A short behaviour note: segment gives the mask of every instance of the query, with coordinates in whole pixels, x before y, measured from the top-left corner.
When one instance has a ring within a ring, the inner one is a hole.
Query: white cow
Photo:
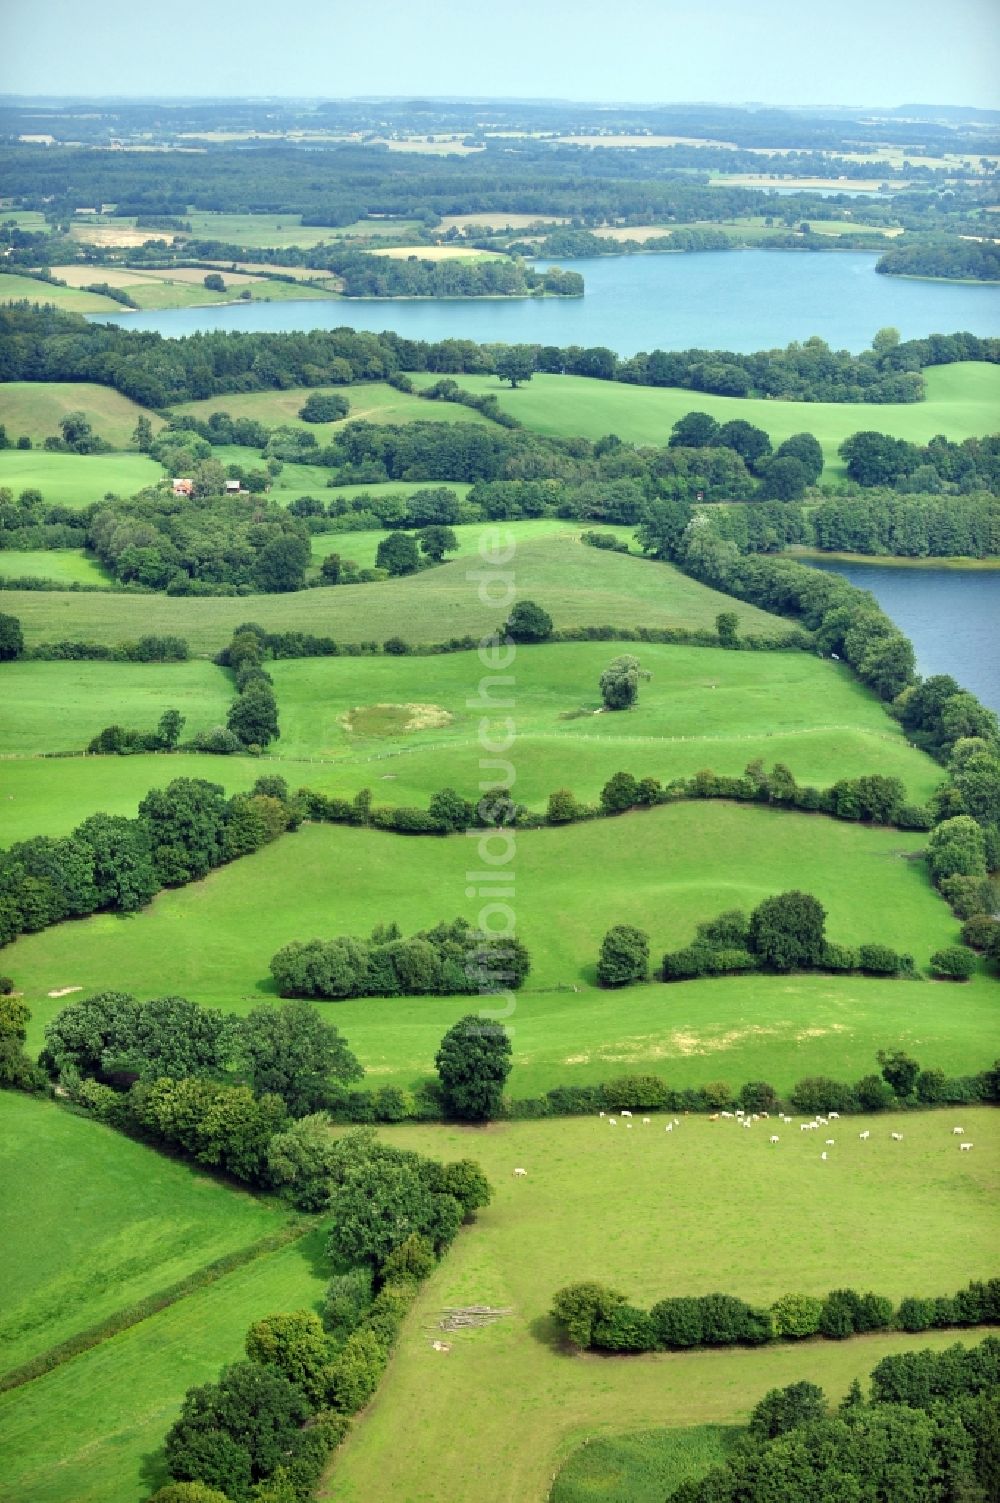
[[[839,1120],[840,1114],[835,1111],[829,1111],[828,1114],[828,1121],[834,1121]]]
[[[608,1119],[610,1125],[613,1127],[617,1125],[616,1119],[612,1117]]]
[[[603,1119],[606,1115],[607,1114],[603,1110],[599,1112],[599,1117]]]
[[[665,1131],[670,1134],[673,1130],[673,1122],[666,1124]]]
[[[633,1125],[631,1121],[629,1121],[625,1123],[627,1129],[631,1130],[632,1126]]]
[[[776,1135],[771,1135],[769,1139],[770,1144],[777,1144],[779,1141],[779,1137]]]
[[[800,1124],[800,1131],[802,1132],[809,1131],[811,1124],[805,1123]]]
[[[964,1134],[964,1128],[960,1126],[957,1126],[952,1129],[952,1134],[960,1136]]]
[[[631,1118],[632,1114],[631,1110],[622,1110],[620,1114],[622,1118]]]
[[[971,1151],[974,1146],[972,1142],[966,1141],[959,1144],[960,1151]]]
[[[833,1138],[825,1140],[826,1146],[834,1146],[835,1141]]]
[[[522,1167],[516,1167],[513,1172],[514,1177],[526,1177],[527,1173],[526,1169]]]
[[[651,1118],[647,1116],[642,1118],[642,1125],[650,1125],[651,1121]]]
[[[820,1154],[821,1160],[826,1161],[828,1156],[825,1151]]]
[[[902,1141],[903,1137],[902,1133],[896,1132],[891,1132],[891,1141]]]
[[[867,1141],[870,1137],[870,1130],[866,1130],[859,1133],[859,1139],[862,1141]]]

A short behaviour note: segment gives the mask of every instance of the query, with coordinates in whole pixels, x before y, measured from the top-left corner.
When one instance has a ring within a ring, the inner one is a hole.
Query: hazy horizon
[[[571,7],[539,6],[536,0],[507,0],[501,12],[487,12],[463,0],[438,0],[432,14],[404,0],[369,0],[363,10],[342,0],[305,0],[279,17],[259,0],[176,1],[168,10],[138,9],[128,0],[95,0],[85,8],[70,0],[53,0],[48,6],[11,12],[3,22],[0,94],[32,98],[152,100],[230,98],[302,99],[363,98],[508,99],[602,104],[661,103],[753,105],[775,108],[896,108],[907,103],[1000,109],[1000,11],[995,0],[953,0],[946,16],[927,0],[846,0],[822,12],[795,0],[717,0],[709,7],[693,7],[688,0],[619,0],[610,22],[604,0],[579,0]]]

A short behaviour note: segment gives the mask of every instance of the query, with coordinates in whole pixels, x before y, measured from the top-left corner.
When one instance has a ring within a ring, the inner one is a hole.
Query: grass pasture
[[[589,1437],[612,1438],[648,1426],[712,1426],[738,1424],[767,1389],[803,1379],[819,1383],[835,1401],[886,1352],[978,1341],[982,1333],[887,1334],[848,1341],[623,1358],[567,1355],[554,1344],[547,1313],[553,1292],[568,1281],[596,1278],[647,1304],[663,1295],[727,1291],[763,1303],[791,1290],[815,1294],[858,1283],[898,1299],[908,1293],[941,1294],[996,1271],[996,1191],[1000,1116],[978,1108],[962,1117],[976,1152],[960,1156],[950,1133],[951,1112],[909,1116],[902,1144],[890,1143],[887,1119],[843,1121],[828,1163],[821,1163],[814,1135],[784,1130],[779,1146],[769,1146],[767,1123],[745,1134],[732,1123],[690,1119],[668,1138],[658,1120],[629,1132],[597,1119],[500,1125],[486,1130],[406,1127],[386,1131],[393,1143],[446,1158],[468,1155],[480,1161],[494,1187],[494,1199],[423,1288],[375,1401],[333,1462],[319,1496],[347,1503],[519,1503],[546,1498],[556,1466]],[[511,1310],[511,1315],[486,1328],[454,1333],[444,1356],[430,1349],[441,1309],[473,1302]],[[553,1495],[564,1503],[617,1495],[584,1490]],[[399,1415],[407,1415],[406,1446],[398,1445]],[[514,1164],[528,1168],[525,1181],[511,1178]],[[856,1139],[862,1125],[873,1129],[870,1143]]]
[[[245,1331],[253,1321],[275,1312],[318,1307],[328,1275],[321,1232],[317,1231],[276,1251],[257,1258],[22,1388],[0,1396],[5,1456],[0,1498],[21,1503],[139,1503],[167,1481],[161,1458],[162,1443],[189,1387],[216,1379],[222,1367],[243,1357]],[[136,1149],[148,1159],[149,1150]]]
[[[59,584],[72,584],[77,583],[99,586],[111,586],[111,577],[97,561],[81,549],[48,550],[0,551],[0,577],[11,578],[33,577],[51,580]]]
[[[88,382],[9,382],[0,384],[0,420],[12,442],[22,435],[30,437],[33,443],[39,445],[49,436],[60,436],[60,421],[70,412],[83,412],[98,435],[120,451],[132,445],[132,437],[139,417],[146,416],[155,431],[165,426],[161,418],[110,387]]]
[[[515,661],[518,794],[539,809],[556,786],[572,786],[578,797],[595,800],[606,777],[623,764],[641,776],[651,771],[663,780],[707,766],[738,773],[753,756],[785,761],[802,781],[824,784],[875,769],[902,777],[915,799],[925,801],[941,781],[940,767],[907,744],[904,734],[846,669],[804,654],[731,653],[721,649],[633,644],[652,679],[642,687],[639,705],[627,714],[599,714],[598,678],[617,648],[607,643],[564,643],[520,649]],[[328,758],[355,764],[351,781],[382,780],[371,759],[392,756],[384,771],[393,780],[378,791],[386,802],[412,802],[411,789],[428,779],[420,801],[447,782],[472,794],[478,784],[480,710],[466,702],[477,693],[483,666],[475,652],[426,658],[415,675],[413,662],[404,658],[287,660],[270,665],[282,715],[282,737],[275,750],[279,756]],[[422,729],[392,732],[391,723],[370,728],[372,706],[405,706],[411,699],[443,710],[449,719]],[[579,781],[568,782],[567,756]],[[409,798],[396,792],[396,781],[404,782]]]
[[[714,396],[681,388],[636,387],[582,377],[536,375],[528,384],[511,391],[494,377],[457,376],[460,385],[479,394],[496,394],[501,405],[529,427],[553,436],[583,435],[593,439],[614,431],[626,442],[643,445],[666,445],[673,423],[692,410],[707,412],[721,422],[741,418],[764,428],[776,444],[795,433],[809,430],[823,446],[827,480],[844,474],[836,452],[841,441],[858,430],[872,429],[923,444],[939,432],[956,441],[997,431],[1000,406],[1000,368],[981,362],[963,362],[926,370],[927,398],[921,403],[905,404],[810,403]],[[436,377],[418,373],[413,378],[415,385],[432,384]]]
[[[0,1208],[5,1272],[5,1300],[0,1322],[0,1372],[9,1370],[103,1320],[116,1311],[167,1287],[211,1262],[281,1229],[287,1214],[281,1205],[223,1184],[189,1164],[160,1155],[98,1123],[71,1114],[52,1103],[6,1091],[0,1097],[3,1175],[6,1191]]]
[[[0,303],[27,301],[41,305],[51,305],[61,311],[78,313],[121,312],[120,306],[115,300],[102,295],[83,291],[75,288],[56,285],[23,275],[5,272],[0,278]],[[95,272],[94,281],[102,280],[99,272]]]
[[[424,400],[414,395],[399,391],[385,383],[373,382],[340,389],[351,405],[347,420],[391,424],[420,421],[472,422],[479,424],[489,422],[479,412],[460,405]],[[334,424],[309,424],[297,415],[310,394],[324,389],[303,387],[277,391],[223,394],[219,396],[180,404],[174,409],[178,414],[190,415],[205,421],[214,411],[226,411],[233,417],[255,419],[269,426],[284,424],[305,428],[314,433],[320,443],[331,433]],[[318,470],[316,484],[322,485],[329,476],[329,472]],[[440,482],[424,482],[431,486]]]
[[[340,641],[383,640],[396,633],[413,644],[493,631],[502,616],[497,605],[479,599],[478,582],[469,578],[468,562],[461,558],[396,581],[317,589],[272,596],[195,598],[143,596],[142,630],[185,635],[195,653],[217,652],[238,624],[253,618],[266,628],[328,633]],[[567,537],[540,537],[518,546],[515,569],[517,596],[542,602],[558,627],[585,625],[712,627],[721,610],[736,610],[742,631],[766,632],[787,627],[787,622],[706,587],[666,565],[593,549]],[[28,644],[69,637],[113,643],[137,635],[135,597],[117,593],[83,594],[6,591],[4,609],[20,617]],[[518,537],[515,526],[499,528],[501,540]],[[4,454],[0,454],[0,484],[5,482]],[[100,463],[84,459],[80,465]]]
[[[103,499],[107,493],[127,497],[148,486],[157,484],[163,477],[162,467],[146,455],[139,453],[113,453],[94,455],[8,449],[0,452],[0,486],[9,487],[16,495],[25,488],[38,489],[47,503],[69,507],[82,507]]]
[[[729,1443],[740,1433],[737,1427],[705,1425],[670,1430],[660,1429],[585,1440],[563,1465],[553,1483],[549,1503],[663,1503],[684,1480],[696,1480],[712,1467],[724,1463]]]
[[[697,921],[793,887],[814,891],[827,910],[830,937],[849,944],[877,938],[926,962],[932,950],[956,939],[958,924],[930,886],[924,864],[914,859],[925,837],[762,808],[711,803],[676,805],[614,819],[521,833],[516,846],[517,922],[534,964],[513,1016],[515,1063],[510,1090],[520,1096],[570,1082],[588,1083],[635,1069],[653,1071],[681,1084],[766,1077],[782,1090],[810,1072],[855,1078],[870,1070],[876,1049],[890,1041],[953,1073],[985,1068],[992,1058],[993,984],[983,975],[966,986],[821,976],[732,978],[604,992],[593,985],[599,939],[613,922],[632,921],[650,934],[653,957],[690,941]],[[105,913],[23,937],[7,949],[5,962],[33,1012],[33,1040],[59,1005],[47,992],[69,986],[156,996],[166,990],[239,1013],[274,994],[267,967],[273,952],[293,939],[368,933],[376,920],[394,918],[406,934],[460,913],[474,919],[481,905],[466,875],[474,856],[468,838],[414,839],[350,827],[306,826],[300,832],[214,873],[206,881],[160,894],[146,911],[129,919]],[[429,1074],[442,1032],[469,1009],[464,998],[419,998],[338,1002],[330,1012],[377,1083],[408,1084]]]
[[[351,532],[316,534],[311,539],[313,561],[319,564],[330,552],[336,552],[366,568],[376,564],[378,544],[387,536],[387,528]],[[518,544],[538,539],[556,537],[575,541],[579,538],[582,524],[570,522],[557,517],[518,520],[512,527]],[[427,482],[387,482],[368,486],[337,487],[333,497],[346,499],[361,494],[407,496],[427,486]],[[456,524],[453,528],[458,546],[457,550],[448,556],[452,559],[476,557],[486,528],[482,523]],[[621,541],[632,544],[636,528],[601,524],[600,531],[614,533]],[[463,497],[471,487],[464,483],[448,484],[446,488]]]
[[[97,732],[112,722],[151,731],[166,708],[178,708],[186,717],[184,738],[224,723],[234,693],[231,675],[211,662],[195,660],[178,663],[147,664],[92,661],[54,662],[23,660],[8,664],[4,679],[7,700],[0,746],[5,753],[33,756],[48,752],[82,751]]]

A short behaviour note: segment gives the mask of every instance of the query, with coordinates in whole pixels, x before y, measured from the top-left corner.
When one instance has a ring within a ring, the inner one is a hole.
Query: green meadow
[[[7,1092],[0,1094],[0,1152],[5,1190],[0,1207],[0,1236],[4,1249],[5,1298],[0,1321],[0,1372],[9,1370],[213,1262],[281,1229],[287,1216],[281,1205],[219,1181],[190,1164],[161,1155],[102,1125],[70,1113],[51,1102]]]
[[[686,1118],[668,1138],[658,1117],[629,1131],[596,1118],[497,1125],[484,1129],[412,1127],[385,1130],[394,1143],[446,1158],[469,1155],[480,1161],[494,1186],[494,1198],[421,1291],[376,1399],[332,1463],[319,1497],[346,1503],[515,1503],[547,1497],[555,1470],[583,1441],[667,1425],[677,1428],[739,1424],[768,1389],[808,1378],[836,1400],[886,1353],[978,1341],[981,1333],[887,1334],[844,1341],[619,1358],[569,1355],[556,1343],[547,1312],[555,1289],[572,1280],[597,1279],[648,1305],[665,1294],[700,1294],[722,1289],[763,1304],[791,1290],[813,1294],[856,1284],[891,1296],[944,1293],[997,1270],[994,1207],[1000,1117],[977,1108],[962,1117],[975,1152],[960,1155],[950,1132],[953,1114],[936,1112],[907,1117],[903,1143],[892,1143],[885,1118],[837,1123],[829,1161],[822,1164],[814,1135],[781,1128],[778,1146],[768,1145],[768,1123],[744,1133],[731,1123]],[[431,1348],[444,1308],[476,1303],[510,1312],[488,1327],[449,1333],[446,1354]],[[597,1490],[552,1494],[563,1503],[608,1496]],[[406,1446],[399,1445],[400,1416],[406,1416]],[[514,1181],[513,1166],[526,1167],[527,1178]],[[857,1141],[862,1127],[872,1128],[870,1142]]]
[[[19,274],[5,272],[0,278],[0,303],[28,301],[42,305],[50,305],[61,311],[81,314],[103,312],[117,313],[121,311],[121,305],[113,299],[72,287],[57,285]],[[95,268],[94,282],[101,280],[100,270]]]
[[[385,383],[373,382],[338,389],[350,403],[348,418],[340,421],[365,421],[381,424],[395,424],[413,421],[442,421],[484,424],[489,420],[475,410],[457,404],[429,401],[412,394],[399,391]],[[300,387],[277,391],[230,393],[200,400],[177,404],[175,412],[205,420],[215,411],[226,411],[233,417],[255,419],[267,425],[287,424],[307,429],[315,434],[318,442],[323,442],[336,425],[307,423],[297,415],[309,395],[322,388]],[[322,481],[329,477],[322,471]]]
[[[334,551],[362,567],[372,567],[376,564],[378,545],[388,535],[385,528],[369,530],[318,534],[311,539],[313,561],[317,563]],[[581,524],[556,517],[518,520],[512,527],[512,534],[520,544],[542,538],[555,537],[576,541],[580,536]],[[469,558],[478,555],[483,536],[493,530],[482,523],[467,523],[452,526],[458,547],[449,558]],[[422,488],[419,484],[386,482],[381,485],[338,487],[334,494],[337,498],[363,494],[407,496]],[[630,526],[602,526],[600,531],[613,533],[621,541],[633,546],[635,528]],[[470,488],[466,483],[446,487],[464,496]],[[505,532],[509,524],[498,524]]]
[[[549,1503],[639,1503],[662,1503],[684,1480],[701,1478],[711,1467],[725,1462],[728,1449],[740,1432],[738,1427],[704,1425],[673,1429],[658,1429],[584,1440],[563,1465],[553,1483]]]
[[[243,1357],[245,1332],[253,1321],[275,1312],[319,1307],[328,1273],[321,1230],[259,1257],[27,1385],[0,1396],[5,1456],[0,1498],[23,1503],[139,1503],[167,1480],[160,1453],[164,1436],[178,1414],[187,1388],[216,1379],[221,1368]],[[149,1150],[138,1148],[137,1153],[156,1159]]]
[[[112,577],[97,560],[81,549],[0,551],[0,576],[7,578],[38,578],[50,580],[60,585],[84,584],[101,587],[111,587]]]
[[[163,427],[163,419],[110,387],[88,382],[8,382],[0,385],[0,420],[12,442],[25,434],[38,446],[49,436],[59,436],[61,419],[71,412],[83,412],[97,434],[117,449],[125,449],[132,445],[137,420],[145,415],[155,430]],[[36,460],[47,456],[35,455]]]
[[[480,580],[469,577],[468,561],[459,559],[396,581],[306,590],[298,593],[250,597],[181,598],[162,595],[141,597],[141,631],[185,635],[193,652],[218,652],[238,625],[252,618],[269,630],[295,630],[332,635],[340,641],[377,640],[397,634],[413,644],[438,642],[449,637],[493,632],[508,610],[505,588],[490,587],[499,605],[480,599]],[[558,628],[596,624],[713,629],[719,611],[734,609],[744,633],[787,629],[787,622],[704,586],[668,566],[589,548],[570,537],[541,537],[520,545],[512,565],[517,596],[542,602]],[[68,637],[114,643],[138,634],[136,598],[117,593],[77,594],[7,591],[4,609],[20,617],[28,644]]]
[[[115,723],[152,731],[165,709],[178,708],[186,717],[184,738],[224,723],[234,693],[230,674],[212,663],[198,660],[179,663],[146,664],[87,661],[70,663],[22,660],[8,665],[4,677],[7,700],[0,746],[4,752],[25,755],[84,750],[92,737],[106,725]]]
[[[844,474],[836,452],[840,443],[855,431],[872,429],[923,444],[940,432],[955,440],[996,432],[1000,407],[1000,367],[980,362],[963,362],[926,370],[927,400],[911,404],[868,404],[799,402],[721,397],[680,388],[634,387],[626,384],[562,375],[540,375],[513,391],[491,376],[459,376],[460,385],[479,394],[491,393],[528,427],[553,436],[566,437],[581,434],[594,440],[612,431],[627,442],[643,445],[665,445],[674,422],[692,410],[707,412],[721,422],[742,418],[767,430],[775,444],[797,432],[810,431],[820,441],[825,455],[827,480]],[[414,374],[414,385],[432,385],[435,375]]]
[[[600,936],[614,923],[631,922],[649,932],[653,957],[689,941],[697,923],[733,906],[749,909],[769,894],[797,887],[814,892],[827,909],[829,936],[850,945],[877,938],[925,963],[932,950],[957,938],[957,923],[932,888],[919,854],[926,837],[764,808],[713,803],[675,805],[580,825],[522,832],[517,838],[514,874],[518,928],[533,957],[532,974],[509,1014],[516,1042],[512,1094],[532,1094],[560,1083],[588,1083],[633,1070],[652,1070],[679,1084],[764,1077],[783,1090],[809,1072],[854,1078],[868,1071],[878,1046],[912,1043],[922,1060],[956,1073],[985,1068],[991,1057],[992,985],[984,975],[959,989],[947,984],[817,976],[728,978],[606,992],[593,985]],[[394,920],[408,933],[459,914],[474,919],[482,902],[467,872],[478,870],[476,845],[467,837],[413,839],[354,827],[310,826],[189,886],[162,893],[145,912],[127,919],[107,913],[24,936],[8,948],[5,961],[32,1011],[32,1042],[60,1004],[48,992],[65,987],[126,990],[143,997],[170,992],[239,1013],[275,994],[267,964],[276,950],[293,939],[367,934],[375,922]],[[469,1008],[466,998],[361,999],[325,1005],[376,1082],[405,1085],[428,1075],[441,1034]]]
[[[146,487],[157,484],[163,477],[162,467],[146,455],[139,453],[114,453],[84,456],[75,454],[9,449],[0,451],[0,486],[9,488],[16,494],[27,488],[39,490],[47,503],[68,507],[82,507],[103,499],[108,493],[125,498]]]

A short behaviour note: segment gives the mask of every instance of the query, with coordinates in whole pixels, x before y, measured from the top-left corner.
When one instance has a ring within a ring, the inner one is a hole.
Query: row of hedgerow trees
[[[717,1293],[700,1296],[672,1296],[659,1300],[649,1310],[630,1304],[625,1294],[596,1282],[579,1282],[564,1287],[555,1294],[551,1313],[563,1337],[576,1348],[627,1353],[738,1345],[758,1346],[775,1340],[796,1341],[818,1336],[832,1340],[893,1329],[914,1333],[940,1327],[989,1325],[1000,1321],[1000,1278],[974,1282],[952,1296],[930,1298],[909,1296],[897,1304],[886,1296],[847,1288],[834,1290],[823,1297],[794,1293],[783,1296],[768,1306],[754,1306],[735,1296]]]
[[[658,978],[668,982],[760,971],[776,973],[816,970],[838,973],[857,971],[876,976],[916,976],[913,957],[876,940],[852,948],[826,939],[825,910],[813,895],[791,890],[763,900],[750,914],[732,909],[698,925],[694,943],[664,955]],[[613,988],[648,981],[650,973],[649,935],[631,924],[614,925],[604,936],[597,964],[598,984]],[[942,947],[931,956],[930,965],[933,975],[952,980],[966,981],[976,968],[975,955],[964,945]],[[1000,959],[1000,926],[985,926],[982,946],[991,957]]]

